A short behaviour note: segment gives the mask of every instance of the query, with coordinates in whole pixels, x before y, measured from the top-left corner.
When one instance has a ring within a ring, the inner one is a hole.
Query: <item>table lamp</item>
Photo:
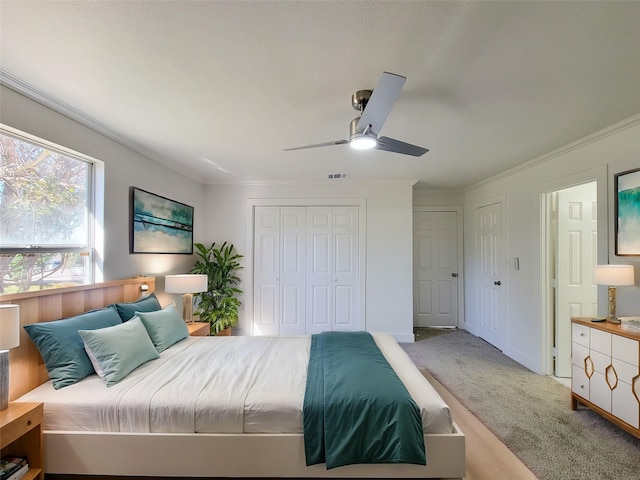
[[[618,324],[622,323],[616,315],[616,286],[627,286],[635,284],[634,277],[634,265],[597,265],[595,271],[595,278],[597,285],[608,285],[608,310],[607,321],[611,323]]]
[[[183,318],[186,323],[193,323],[193,293],[198,293],[207,291],[208,287],[208,277],[204,274],[179,274],[177,275],[169,275],[165,276],[165,292],[183,294]]]
[[[0,307],[0,410],[4,410],[8,407],[9,387],[9,349],[19,346],[20,334],[20,327],[19,306],[12,304],[2,304]]]

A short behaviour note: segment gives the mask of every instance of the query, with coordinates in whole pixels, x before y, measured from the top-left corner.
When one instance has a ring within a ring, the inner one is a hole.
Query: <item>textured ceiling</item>
[[[306,182],[324,181],[329,173],[347,173],[352,181],[418,181],[421,188],[462,188],[532,159],[640,112],[640,2],[522,1],[505,2],[403,1],[348,2],[90,1],[0,1],[0,65],[5,77],[31,86],[144,153],[204,183],[248,181]],[[357,115],[349,103],[353,91],[373,88],[383,70],[403,75],[408,79],[380,134],[429,148],[429,153],[417,158],[380,151],[355,151],[344,145],[284,153],[284,148],[348,138],[349,121]]]

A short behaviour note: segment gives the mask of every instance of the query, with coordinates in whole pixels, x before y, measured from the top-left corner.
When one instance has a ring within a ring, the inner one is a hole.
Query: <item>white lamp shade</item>
[[[207,275],[203,274],[180,274],[176,275],[169,275],[165,276],[165,292],[170,293],[184,294],[189,293],[198,293],[207,291],[208,283]]]
[[[0,350],[8,350],[19,346],[20,340],[20,327],[19,306],[12,304],[2,304],[0,307]]]
[[[595,279],[597,284],[612,286],[626,286],[635,284],[634,271],[634,265],[598,265],[595,270]]]

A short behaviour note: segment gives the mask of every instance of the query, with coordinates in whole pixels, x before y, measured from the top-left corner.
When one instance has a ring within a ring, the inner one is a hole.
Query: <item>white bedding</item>
[[[302,410],[311,337],[238,337],[189,337],[161,353],[159,359],[150,361],[135,370],[114,386],[107,388],[103,379],[94,374],[73,385],[55,391],[49,381],[16,400],[45,402],[44,429],[62,431],[211,433],[302,433]],[[392,337],[384,334],[373,334],[375,341],[420,408],[425,433],[452,433],[453,425],[449,408]]]

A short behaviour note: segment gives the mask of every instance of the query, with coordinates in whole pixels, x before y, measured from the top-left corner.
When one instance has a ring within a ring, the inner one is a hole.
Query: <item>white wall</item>
[[[185,255],[129,254],[129,187],[134,186],[194,206],[194,239],[202,242],[205,229],[205,219],[203,205],[204,187],[200,184],[70,119],[4,86],[0,86],[0,122],[14,128],[103,161],[105,165],[105,184],[104,241],[105,245],[104,266],[104,281],[130,277],[142,274],[156,276],[158,295],[163,304],[173,301],[181,305],[179,296],[162,294],[164,284],[163,275],[170,273],[186,273],[191,269],[195,260],[193,256]]]
[[[599,181],[599,212],[606,217],[598,221],[598,263],[636,264],[636,287],[618,287],[618,312],[619,316],[640,315],[640,257],[615,257],[614,252],[614,200],[613,174],[640,167],[640,116],[636,116],[518,168],[468,189],[465,193],[465,305],[467,330],[478,333],[477,262],[475,239],[475,213],[477,208],[490,203],[491,199],[502,196],[506,199],[506,221],[503,227],[505,235],[505,252],[507,261],[516,256],[520,258],[520,270],[513,270],[507,262],[506,295],[506,310],[507,325],[504,352],[537,373],[545,373],[545,342],[549,320],[544,313],[542,252],[543,214],[540,197],[543,193],[595,179]],[[606,287],[599,287],[599,313],[606,314]]]
[[[324,199],[355,199],[364,200],[366,204],[366,240],[365,299],[366,331],[391,333],[400,341],[413,341],[412,325],[412,184],[408,182],[403,184],[357,184],[353,183],[300,185],[213,185],[206,187],[205,204],[207,229],[204,237],[219,243],[226,241],[234,244],[239,253],[245,255],[244,263],[250,262],[252,254],[249,205],[253,199],[292,199],[301,200],[300,204],[305,204],[305,200],[320,201]],[[238,333],[251,333],[251,299],[249,294],[242,297],[242,303]],[[246,286],[248,281],[243,270],[241,275]]]
[[[413,194],[413,206],[427,206],[431,207],[460,206],[464,205],[464,192],[457,190],[438,190],[418,189],[414,189]]]

